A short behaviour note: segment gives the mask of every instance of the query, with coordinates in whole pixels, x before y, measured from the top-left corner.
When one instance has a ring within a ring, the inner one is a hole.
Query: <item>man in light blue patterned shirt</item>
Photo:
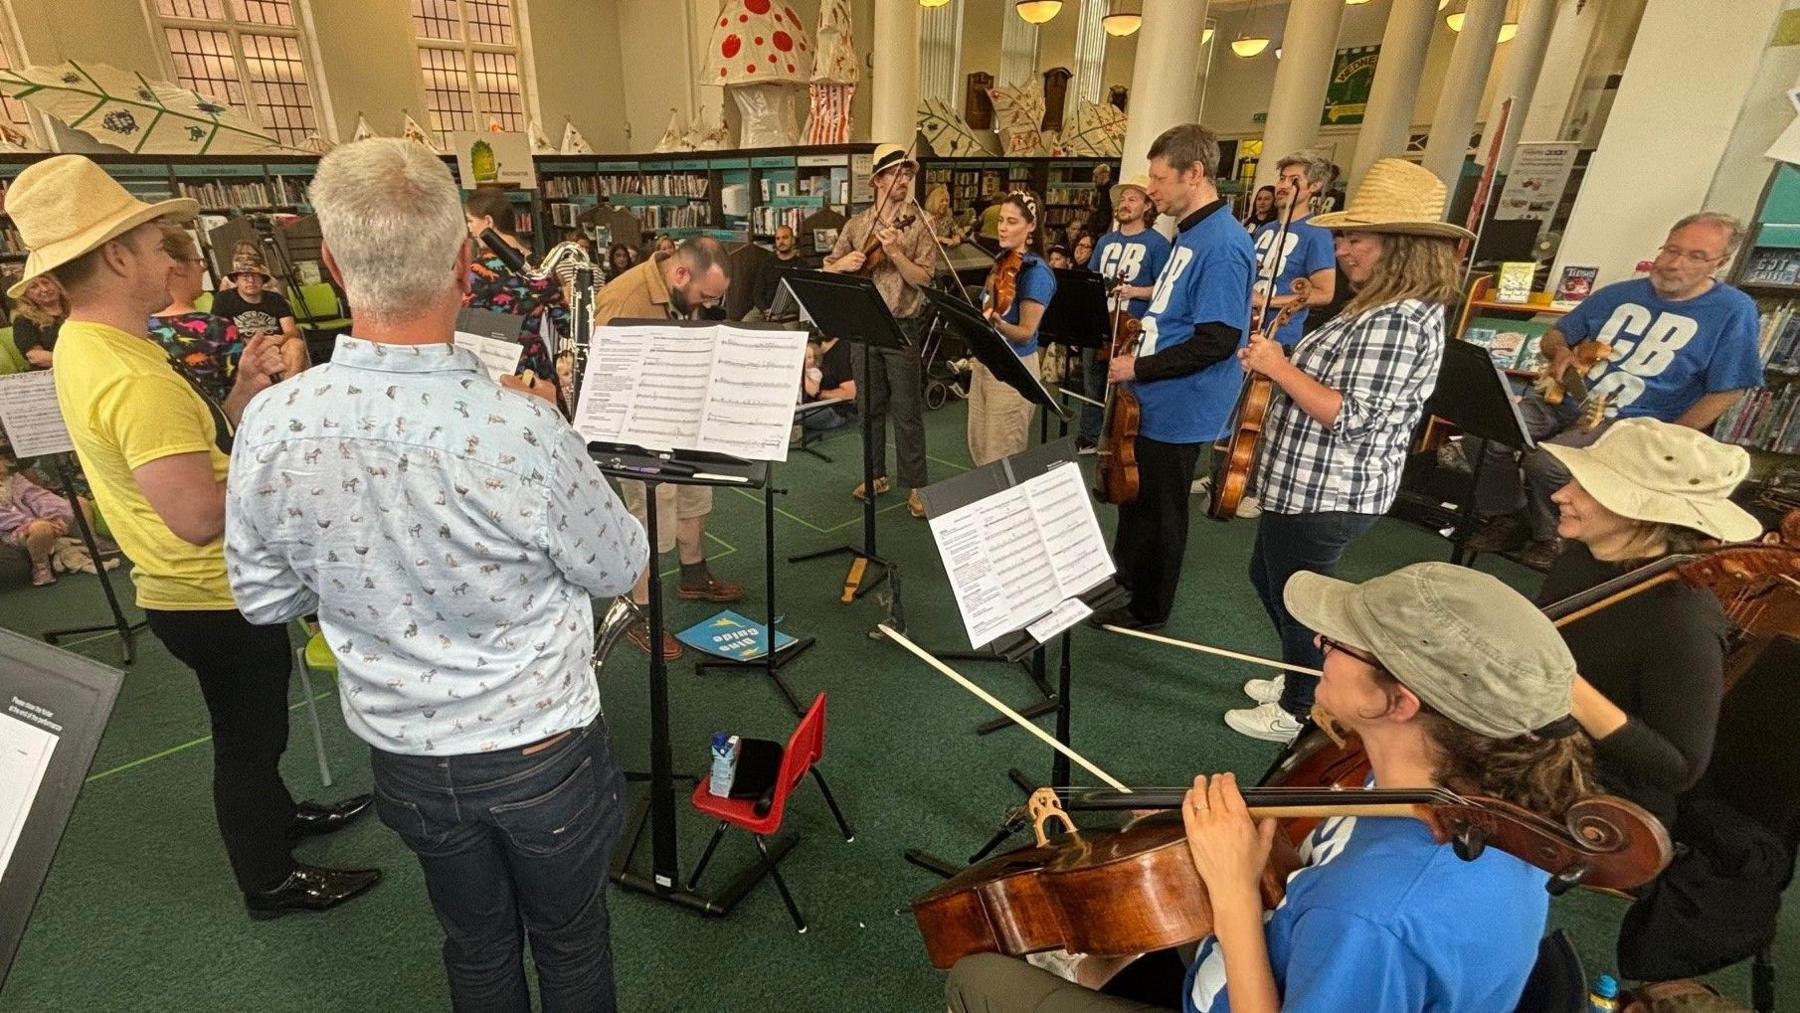
[[[613,989],[603,888],[619,826],[620,784],[590,667],[594,633],[592,600],[629,591],[648,560],[645,538],[554,406],[553,392],[489,380],[474,357],[449,343],[469,269],[459,196],[443,164],[415,144],[378,139],[342,146],[322,160],[311,191],[324,239],[324,259],[350,296],[357,336],[340,337],[332,361],[273,388],[241,419],[228,491],[227,564],[234,597],[250,621],[273,624],[315,611],[339,664],[345,721],[372,749],[377,812],[418,856],[446,939],[444,957],[456,1009],[529,1010],[520,952],[529,933],[545,1009],[612,1009]]]

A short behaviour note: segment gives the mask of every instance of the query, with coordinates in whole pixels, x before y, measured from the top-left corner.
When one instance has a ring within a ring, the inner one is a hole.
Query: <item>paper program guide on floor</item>
[[[973,647],[980,648],[1001,635],[1022,628],[1057,608],[1059,604],[1097,586],[1115,571],[1078,465],[1069,461],[1044,474],[930,520],[930,526]]]
[[[673,322],[597,328],[592,339],[574,426],[587,441],[635,446],[656,450],[694,450],[768,461],[785,460],[804,363],[806,331],[778,329],[754,329],[725,323],[698,325]]]

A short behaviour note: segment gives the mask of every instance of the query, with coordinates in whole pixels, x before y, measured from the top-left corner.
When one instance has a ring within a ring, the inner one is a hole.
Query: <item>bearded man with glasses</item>
[[[1618,418],[1649,417],[1705,431],[1747,391],[1764,383],[1758,348],[1760,318],[1752,298],[1713,276],[1731,260],[1743,237],[1743,224],[1729,215],[1702,211],[1676,221],[1646,276],[1598,288],[1542,336],[1539,348],[1553,378],[1581,368],[1573,349],[1588,340],[1607,346],[1602,356],[1585,371],[1586,398],[1568,397],[1555,406],[1534,390],[1518,403],[1528,430],[1537,442],[1571,446],[1590,445]],[[1469,551],[1494,552],[1525,546],[1524,562],[1537,567],[1547,567],[1561,547],[1556,536],[1557,512],[1549,497],[1570,479],[1567,470],[1542,448],[1525,452],[1515,462],[1513,449],[1489,442],[1475,503],[1486,524],[1466,543]],[[1578,425],[1583,408],[1605,397],[1604,418],[1592,428]]]

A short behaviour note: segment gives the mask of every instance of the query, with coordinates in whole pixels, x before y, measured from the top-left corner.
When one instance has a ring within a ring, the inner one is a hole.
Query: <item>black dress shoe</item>
[[[244,894],[245,904],[251,918],[261,920],[277,918],[292,912],[303,911],[323,911],[356,897],[374,887],[382,879],[379,870],[341,870],[298,864],[281,884],[270,890]]]
[[[1161,629],[1165,624],[1160,621],[1149,621],[1137,618],[1126,605],[1094,614],[1088,617],[1086,621],[1091,627],[1098,629],[1110,625],[1138,631],[1153,631]]]
[[[371,806],[373,795],[363,794],[326,805],[309,801],[298,803],[290,830],[290,837],[297,838],[327,834],[340,830],[365,812]]]

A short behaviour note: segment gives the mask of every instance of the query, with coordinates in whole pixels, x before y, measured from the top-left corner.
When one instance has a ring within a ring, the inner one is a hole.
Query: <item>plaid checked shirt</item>
[[[1368,514],[1384,514],[1397,496],[1408,443],[1436,382],[1445,346],[1443,306],[1411,299],[1366,310],[1352,318],[1337,317],[1295,345],[1291,360],[1299,369],[1343,396],[1336,422],[1328,428],[1301,409],[1277,386],[1265,431],[1255,486],[1263,509],[1285,514],[1337,511]]]

